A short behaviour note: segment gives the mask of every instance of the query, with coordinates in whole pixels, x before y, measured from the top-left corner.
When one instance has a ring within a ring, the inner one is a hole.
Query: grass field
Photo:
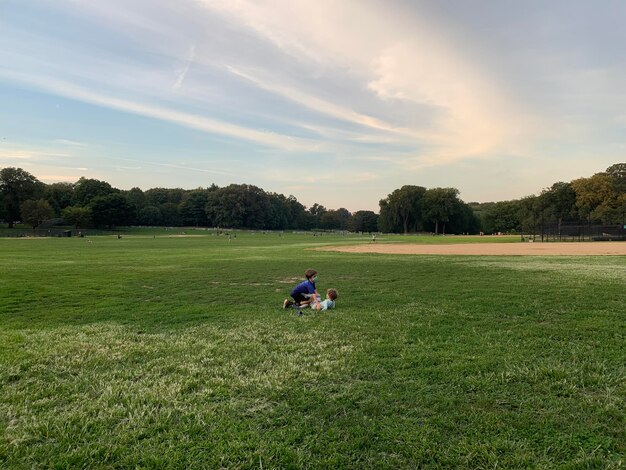
[[[146,230],[135,236],[93,238],[0,240],[0,468],[216,468],[220,467],[489,468],[624,468],[626,449],[626,261],[623,257],[494,257],[370,255],[309,251],[320,244],[367,242],[367,237],[257,234],[238,232],[235,240],[196,231],[197,237],[179,238]],[[299,317],[279,305],[309,266],[320,271],[319,287],[339,289],[338,309]],[[379,241],[449,241],[440,237],[379,237]]]

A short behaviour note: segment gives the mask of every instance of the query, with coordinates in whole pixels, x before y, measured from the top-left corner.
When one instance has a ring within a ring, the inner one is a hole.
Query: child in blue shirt
[[[319,295],[316,289],[316,283],[318,279],[318,273],[313,269],[308,269],[305,273],[306,280],[300,283],[292,289],[290,294],[293,300],[285,299],[283,303],[283,308],[287,308],[291,306],[300,307],[308,307],[309,305],[316,306],[317,309],[321,308],[318,298]]]

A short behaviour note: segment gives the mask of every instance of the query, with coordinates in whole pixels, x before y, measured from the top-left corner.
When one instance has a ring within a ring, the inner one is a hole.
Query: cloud
[[[311,151],[317,149],[318,145],[310,140],[284,135],[273,132],[263,132],[198,115],[175,110],[161,106],[143,103],[122,98],[117,98],[70,83],[59,79],[47,77],[37,77],[30,75],[13,73],[6,71],[0,70],[0,76],[24,84],[28,84],[38,89],[76,100],[166,121],[205,132],[253,142],[261,145],[273,147],[289,151]]]
[[[120,160],[139,163],[147,165],[155,166],[164,168],[179,169],[189,171],[229,176],[234,177],[239,175],[234,173],[220,170],[209,169],[205,168],[194,167],[182,164],[178,164],[159,162],[132,159],[116,157],[111,157],[115,160]],[[133,168],[128,169],[140,169],[140,167]],[[129,168],[127,167],[116,167],[119,168]]]
[[[421,146],[411,160],[432,164],[487,155],[504,146],[510,146],[513,140],[522,140],[519,135],[523,122],[497,80],[478,64],[465,57],[463,48],[442,33],[443,28],[428,23],[435,18],[427,18],[417,7],[403,20],[401,9],[393,10],[374,3],[348,0],[340,3],[323,0],[314,4],[281,0],[270,2],[197,0],[205,7],[226,17],[232,22],[238,22],[272,44],[282,52],[301,62],[308,62],[311,69],[341,71],[350,79],[362,81],[354,84],[374,94],[381,103],[389,100],[423,106],[428,109],[425,124],[418,126],[403,126],[391,125],[378,117],[354,111],[355,103],[340,104],[342,96],[333,103],[286,85],[286,79],[273,75],[265,79],[231,65],[229,70],[259,87],[329,116],[379,131],[396,134],[397,144],[413,142]],[[348,24],[342,19],[353,16],[357,11],[359,19]]]
[[[0,158],[2,159],[9,160],[13,159],[18,160],[30,160],[46,158],[59,157],[69,157],[72,155],[65,153],[60,153],[54,150],[44,150],[22,149],[7,149],[5,150],[0,150]]]
[[[362,126],[381,131],[385,131],[400,134],[409,137],[420,137],[419,133],[408,129],[398,128],[377,118],[357,112],[353,110],[319,98],[295,89],[289,87],[280,83],[280,79],[274,76],[265,80],[260,79],[231,66],[227,66],[228,70],[235,75],[248,81],[254,84],[258,87],[271,92],[305,107],[331,117]],[[313,128],[313,126],[309,126],[302,124],[303,127]],[[318,127],[317,132],[324,133]]]
[[[178,76],[173,88],[177,90],[181,88],[186,76],[195,57],[195,52],[196,44],[194,43],[191,47],[184,67]]]
[[[56,182],[74,182],[78,179],[76,175],[50,175],[44,174],[37,177],[40,181],[51,183]]]
[[[85,147],[87,144],[80,142],[67,139],[56,139],[52,141],[54,143],[63,145],[67,145],[81,147]]]

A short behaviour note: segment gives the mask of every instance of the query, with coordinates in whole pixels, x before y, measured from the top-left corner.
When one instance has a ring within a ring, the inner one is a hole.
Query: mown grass
[[[230,242],[223,236],[176,238],[145,231],[136,236],[83,239],[0,240],[0,468],[140,467],[145,468],[282,467],[469,468],[622,468],[626,451],[625,310],[626,260],[622,257],[452,257],[348,254],[306,250],[319,244],[368,242],[366,237],[238,232]],[[337,310],[299,317],[278,307],[308,266],[320,271],[320,288],[336,287],[340,293]],[[405,241],[402,236],[377,241]]]

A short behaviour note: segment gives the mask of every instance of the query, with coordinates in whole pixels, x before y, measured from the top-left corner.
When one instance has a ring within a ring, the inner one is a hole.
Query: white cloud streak
[[[174,89],[176,90],[180,89],[184,81],[192,63],[195,57],[195,49],[196,47],[195,42],[190,49],[186,63],[184,67],[178,77],[174,85]]]
[[[209,133],[221,135],[237,139],[241,139],[263,145],[290,151],[311,151],[320,148],[316,143],[304,139],[292,137],[271,132],[263,132],[231,124],[202,116],[170,109],[162,106],[147,104],[110,96],[97,92],[60,80],[48,77],[44,78],[25,75],[20,75],[0,70],[0,78],[11,79],[22,84],[26,83],[38,89],[47,91],[68,98],[130,113],[145,116],[170,122]]]

